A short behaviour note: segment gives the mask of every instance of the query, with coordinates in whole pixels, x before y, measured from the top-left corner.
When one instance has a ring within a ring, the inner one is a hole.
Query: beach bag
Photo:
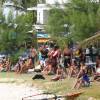
[[[32,78],[33,80],[38,79],[46,80],[45,79],[45,78],[42,74],[36,73]]]

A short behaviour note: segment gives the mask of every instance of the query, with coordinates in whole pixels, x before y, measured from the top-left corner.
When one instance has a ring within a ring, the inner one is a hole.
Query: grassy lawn
[[[2,72],[4,73],[0,73],[0,84],[2,81],[2,79],[9,78],[13,79],[15,80],[10,80],[6,81],[6,82],[25,83],[23,82],[29,83],[33,84],[32,85],[44,90],[51,92],[53,92],[57,94],[65,94],[69,92],[80,91],[84,91],[84,93],[77,99],[80,100],[87,100],[87,98],[92,97],[97,98],[95,99],[100,100],[100,83],[96,82],[90,84],[92,85],[90,87],[86,87],[82,88],[79,90],[72,90],[72,87],[75,82],[75,79],[71,78],[72,79],[66,79],[61,81],[53,82],[50,80],[52,76],[46,76],[46,80],[34,80],[33,82],[32,77],[34,75],[30,74],[23,74],[19,75],[21,74],[11,73],[6,73]]]

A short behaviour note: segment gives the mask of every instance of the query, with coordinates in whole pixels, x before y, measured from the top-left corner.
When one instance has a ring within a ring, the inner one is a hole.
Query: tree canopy
[[[8,20],[8,21],[7,23],[4,19],[1,23],[0,26],[0,47],[1,51],[7,50],[8,51],[14,51],[15,47],[18,47],[22,45],[26,42],[26,39],[30,36],[26,33],[32,29],[32,15],[31,13],[27,13],[27,14],[15,17],[17,18],[15,19],[12,21],[12,20],[8,18]],[[7,16],[9,17],[11,15]],[[1,17],[2,19],[4,18],[2,17]]]
[[[63,34],[64,30],[64,21],[65,23],[64,18],[63,10],[62,9],[54,8],[50,10],[49,15],[50,15],[48,19],[46,29],[48,32],[49,33],[51,33],[51,35],[60,36]]]
[[[69,29],[72,34],[72,37],[73,35],[75,39],[80,41],[81,40],[82,40],[91,36],[95,34],[94,33],[100,30],[100,23],[97,23],[100,21],[100,17],[99,13],[100,11],[100,7],[99,3],[93,2],[90,1],[92,0],[70,0],[71,3],[66,6],[66,13],[68,14],[67,18],[70,25]]]
[[[94,33],[100,30],[100,6],[99,2],[93,2],[90,0],[69,0],[70,3],[66,3],[64,6],[64,9],[58,9],[59,7],[54,8],[50,10],[49,15],[50,13],[48,20],[46,29],[50,34],[52,33],[55,37],[55,33],[57,36],[61,35],[62,32],[65,32],[64,24],[67,24],[67,28],[66,32],[67,30],[70,34],[66,37],[70,37],[76,41],[80,41],[84,40],[84,39],[94,35]]]

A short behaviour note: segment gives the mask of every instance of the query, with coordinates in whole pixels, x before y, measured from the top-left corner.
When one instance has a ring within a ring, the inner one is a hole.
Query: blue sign
[[[51,37],[47,34],[42,32],[37,32],[37,38],[49,38]]]

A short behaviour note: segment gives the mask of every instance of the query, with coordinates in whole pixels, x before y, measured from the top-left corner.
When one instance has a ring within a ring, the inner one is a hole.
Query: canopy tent
[[[45,38],[41,38],[36,41],[39,43],[45,43],[49,41],[50,40]]]
[[[50,37],[50,35],[46,33],[42,32],[37,32],[37,42],[40,43],[44,43],[48,41],[49,41]]]

